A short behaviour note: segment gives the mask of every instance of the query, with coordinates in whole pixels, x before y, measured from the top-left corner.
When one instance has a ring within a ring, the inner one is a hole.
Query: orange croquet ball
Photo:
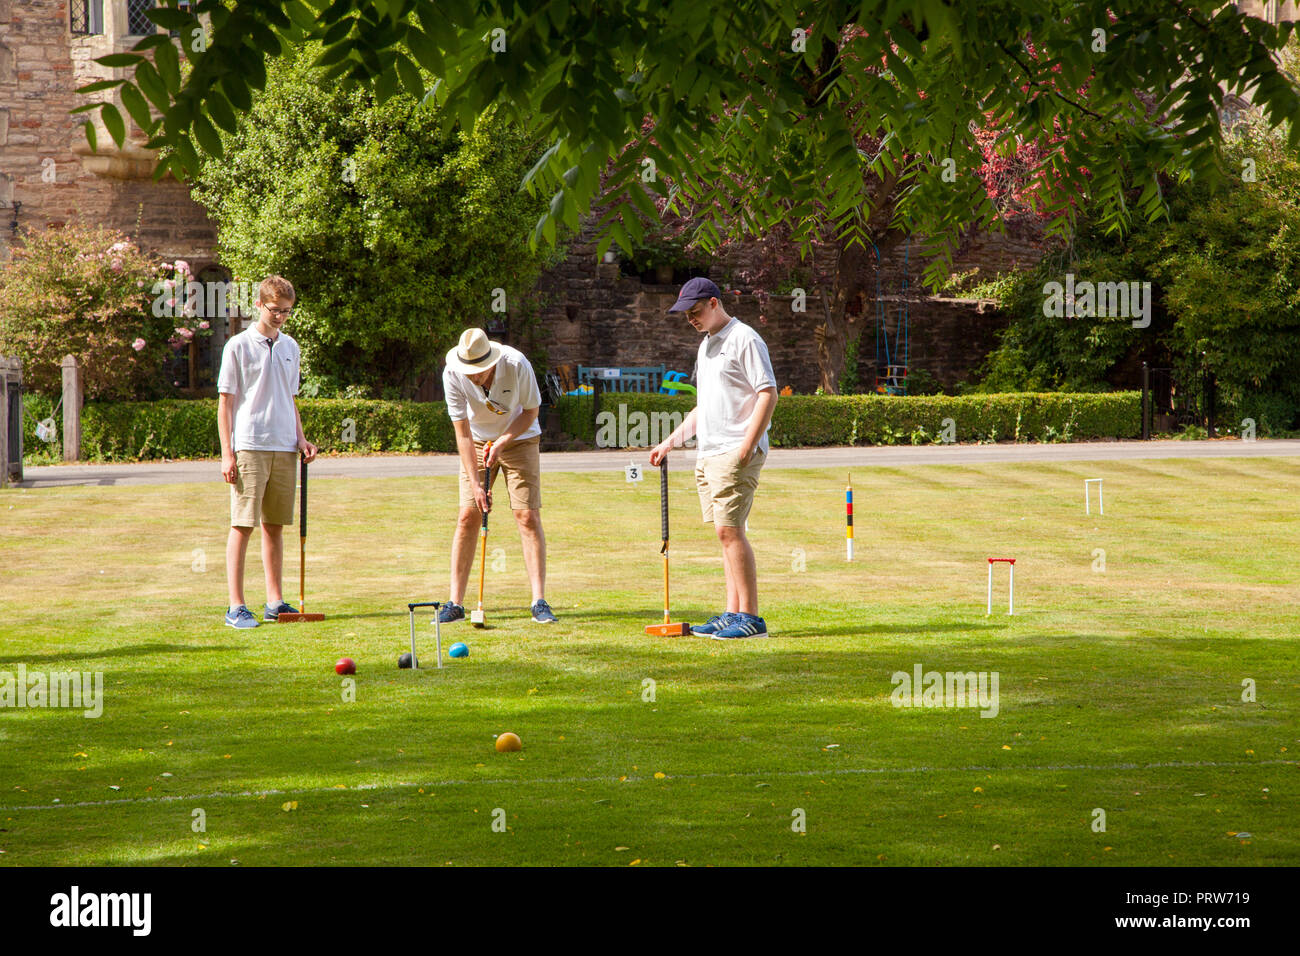
[[[515,733],[507,732],[498,736],[495,745],[497,752],[512,752],[522,750],[522,743],[519,737]]]

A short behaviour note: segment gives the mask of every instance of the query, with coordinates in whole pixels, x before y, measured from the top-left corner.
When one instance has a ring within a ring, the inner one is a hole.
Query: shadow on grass
[[[156,654],[180,652],[235,651],[245,650],[245,646],[225,645],[144,644],[98,650],[73,651],[16,659],[0,658],[0,665],[21,664],[27,665],[87,659],[91,660],[126,657],[138,657]]]

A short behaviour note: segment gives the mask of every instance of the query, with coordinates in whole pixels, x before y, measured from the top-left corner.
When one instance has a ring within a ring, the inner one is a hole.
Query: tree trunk
[[[818,352],[820,386],[825,394],[839,394],[839,379],[845,364],[850,320],[847,313],[865,287],[868,263],[868,259],[874,260],[874,253],[860,246],[846,246],[841,248],[837,265],[835,282],[829,300],[824,300],[824,322],[815,329]]]

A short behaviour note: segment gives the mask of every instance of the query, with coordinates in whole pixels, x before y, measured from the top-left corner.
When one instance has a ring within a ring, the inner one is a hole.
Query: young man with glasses
[[[545,539],[540,516],[540,391],[533,368],[521,351],[489,340],[483,329],[471,328],[462,333],[458,345],[447,353],[443,382],[446,405],[456,434],[460,463],[459,515],[452,546],[449,602],[439,609],[439,622],[446,623],[464,619],[464,595],[473,563],[482,513],[491,511],[491,499],[482,481],[482,471],[500,466],[522,542],[524,560],[532,591],[531,620],[548,624],[558,620],[545,599]],[[484,448],[491,441],[485,458]]]
[[[260,626],[244,601],[244,570],[247,547],[254,527],[261,523],[261,540],[267,599],[262,620],[274,623],[280,614],[296,611],[282,597],[283,526],[293,522],[294,499],[299,453],[310,463],[319,450],[305,439],[295,399],[299,387],[300,355],[296,341],[280,329],[291,314],[296,295],[292,285],[281,276],[270,276],[260,284],[256,302],[258,316],[256,324],[231,338],[224,348],[218,382],[219,397],[218,426],[222,452],[222,476],[231,486],[230,528],[226,552],[229,605],[225,617],[226,625],[241,629]]]
[[[759,616],[756,568],[753,551],[746,537],[745,527],[760,473],[769,449],[767,434],[778,393],[767,347],[754,329],[726,313],[718,286],[706,278],[698,277],[687,281],[669,312],[685,312],[690,325],[705,336],[698,349],[696,372],[697,404],[675,432],[652,450],[649,461],[656,467],[670,451],[694,435],[698,439],[695,477],[705,523],[712,522],[723,551],[727,609],[703,624],[691,628],[692,633],[719,639],[735,639],[767,635],[766,622]]]

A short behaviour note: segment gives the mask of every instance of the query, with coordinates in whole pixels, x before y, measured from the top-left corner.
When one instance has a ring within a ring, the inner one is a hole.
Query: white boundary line
[[[847,768],[819,770],[728,773],[668,774],[667,780],[702,780],[706,779],[808,777],[934,773],[958,773],[1044,771],[1050,772],[1262,767],[1273,766],[1300,765],[1300,760],[1270,760],[1230,762],[1191,762],[1125,763],[1102,765],[1064,765],[932,767],[874,768]],[[310,794],[351,793],[401,789],[470,786],[584,784],[617,784],[619,779],[611,777],[571,777],[566,778],[455,780],[419,783],[363,784],[350,787],[318,787],[294,789],[211,793],[200,795],[180,795],[20,806],[0,806],[0,812],[18,812],[75,808],[121,806]],[[628,776],[625,782],[634,783],[654,780],[651,776]]]

